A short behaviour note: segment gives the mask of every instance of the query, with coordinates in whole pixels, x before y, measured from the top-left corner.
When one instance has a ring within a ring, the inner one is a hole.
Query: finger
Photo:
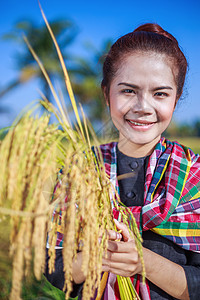
[[[122,235],[120,233],[113,230],[109,230],[105,233],[109,236],[108,237],[109,240],[118,241],[122,239]],[[98,239],[99,243],[100,244],[102,240],[102,234],[101,234]]]
[[[131,253],[119,253],[108,251],[106,253],[103,257],[102,262],[106,264],[108,261],[113,262],[117,262],[129,264],[133,264],[138,263],[139,259],[139,256],[137,250],[134,249]]]
[[[130,253],[136,250],[135,241],[133,240],[128,241],[130,242],[118,241],[108,241],[108,245],[107,250],[112,251],[110,252],[125,253]]]
[[[119,232],[112,230],[110,230],[106,233],[108,233],[109,240],[115,240],[113,241],[117,240],[121,240],[122,238],[121,232],[120,234]]]
[[[108,264],[103,264],[102,267],[102,271],[114,273],[114,274],[126,277],[130,277],[136,274],[138,269],[137,264],[133,265],[129,265],[122,263],[112,263]]]
[[[125,242],[130,240],[134,237],[131,237],[130,233],[126,225],[126,224],[123,223],[118,221],[115,219],[114,219],[116,226],[118,230],[121,230],[121,232],[123,239]]]

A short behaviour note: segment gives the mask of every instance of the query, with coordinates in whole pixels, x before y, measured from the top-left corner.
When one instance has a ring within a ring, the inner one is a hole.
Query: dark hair
[[[186,58],[181,50],[177,41],[171,34],[166,31],[160,26],[154,23],[147,23],[140,26],[133,31],[119,38],[112,46],[109,52],[106,56],[103,66],[103,79],[101,85],[104,90],[108,99],[110,87],[111,82],[114,77],[119,66],[125,56],[135,51],[140,52],[153,52],[157,53],[164,54],[171,58],[176,68],[177,72],[176,78],[175,78],[177,86],[177,100],[181,96],[183,89],[188,64]]]

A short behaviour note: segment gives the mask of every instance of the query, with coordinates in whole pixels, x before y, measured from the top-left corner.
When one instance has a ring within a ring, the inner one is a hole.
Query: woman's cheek
[[[171,119],[173,114],[174,110],[171,106],[171,105],[167,103],[168,104],[162,105],[160,105],[157,109],[157,115],[160,120],[165,121],[165,120],[170,122]]]

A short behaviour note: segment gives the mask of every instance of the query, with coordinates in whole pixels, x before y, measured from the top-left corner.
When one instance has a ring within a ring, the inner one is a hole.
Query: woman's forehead
[[[156,53],[133,53],[125,56],[121,61],[121,62],[116,69],[116,72],[113,80],[122,80],[129,81],[136,80],[134,81],[146,80],[151,82],[160,80],[161,81],[167,81],[175,84],[174,70],[175,68],[172,60],[164,55]]]

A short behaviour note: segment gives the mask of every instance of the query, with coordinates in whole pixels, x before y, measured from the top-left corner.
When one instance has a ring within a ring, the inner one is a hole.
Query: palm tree
[[[89,117],[90,115],[92,121],[100,121],[104,123],[108,120],[108,112],[104,98],[101,89],[102,66],[103,62],[103,57],[108,51],[112,43],[110,39],[103,43],[101,49],[97,50],[93,45],[89,44],[86,45],[88,51],[92,53],[89,59],[79,58],[76,59],[76,65],[73,70],[73,88],[76,95],[84,105],[88,108],[89,112]]]
[[[19,68],[19,76],[13,81],[8,83],[5,87],[0,90],[0,98],[2,97],[12,89],[17,87],[21,84],[35,77],[39,78],[42,86],[42,89],[47,99],[50,99],[50,93],[48,85],[37,63],[23,41],[22,36],[23,32],[27,38],[35,51],[40,58],[43,63],[45,68],[49,75],[51,79],[61,76],[61,71],[59,63],[55,49],[53,43],[45,25],[39,26],[30,21],[23,21],[16,24],[11,32],[3,36],[4,39],[14,40],[22,44],[22,51],[16,54],[17,67]],[[74,23],[68,20],[59,20],[49,23],[59,44],[62,52],[65,58],[69,59],[70,56],[66,49],[74,40],[77,34],[77,28]]]

